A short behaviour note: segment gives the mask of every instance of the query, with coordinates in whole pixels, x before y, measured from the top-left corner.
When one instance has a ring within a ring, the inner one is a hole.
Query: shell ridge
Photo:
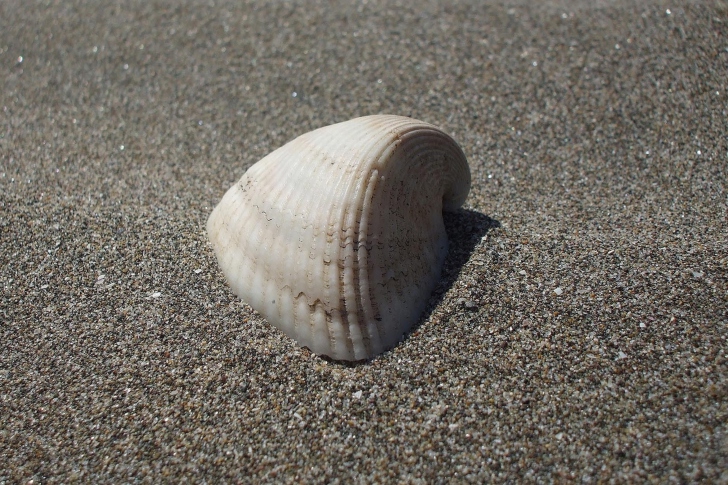
[[[331,228],[331,237],[327,244],[326,252],[332,261],[336,259],[337,265],[330,265],[329,269],[335,268],[337,272],[336,276],[337,300],[342,310],[332,314],[331,322],[328,326],[329,342],[333,344],[331,353],[342,358],[355,358],[357,347],[354,326],[358,324],[356,317],[356,309],[351,310],[352,302],[347,296],[347,258],[353,260],[351,248],[346,242],[351,236],[346,229],[352,226],[346,222],[351,218],[351,204],[345,202],[355,197],[357,184],[357,164],[353,162],[361,155],[357,153],[350,154],[349,147],[345,144],[336,144],[337,150],[332,149],[332,158],[344,162],[340,179],[341,194],[342,204],[338,211],[330,211],[327,227]],[[334,315],[341,319],[341,325],[338,329],[333,326],[335,320]],[[336,333],[343,333],[341,343],[337,342]]]
[[[363,222],[369,220],[369,212],[371,208],[371,199],[377,184],[371,181],[377,178],[381,170],[387,170],[388,161],[399,144],[398,139],[387,127],[377,127],[372,137],[377,137],[378,141],[361,159],[367,162],[359,170],[360,174],[358,178],[357,196],[353,198],[354,202],[354,211],[362,216],[353,219],[355,224],[351,247],[347,244],[347,250],[355,253],[352,286],[354,301],[352,305],[356,312],[356,322],[359,328],[356,336],[363,347],[362,352],[357,352],[353,335],[351,339],[355,349],[355,357],[359,359],[373,354],[381,349],[382,324],[371,317],[372,313],[371,309],[366,309],[366,300],[370,300],[370,286],[366,284],[362,287],[362,278],[368,278],[367,253],[360,250],[360,245],[363,237],[366,244],[368,226],[362,230]]]
[[[357,247],[359,275],[359,291],[357,292],[369,342],[368,352],[371,353],[372,348],[381,348],[383,331],[380,326],[381,318],[377,319],[375,315],[378,311],[378,306],[369,284],[369,253],[366,246],[368,242],[370,226],[370,216],[373,210],[372,205],[374,194],[377,188],[379,177],[379,170],[374,168],[367,179],[366,189],[361,211],[362,215],[359,221],[359,243]]]
[[[344,310],[348,322],[347,331],[348,343],[355,358],[359,354],[358,349],[361,345],[366,347],[367,343],[363,340],[362,323],[359,318],[360,314],[358,291],[358,266],[353,244],[347,243],[342,249],[342,255],[341,260],[344,265],[341,275],[342,281],[341,287],[345,305]],[[344,238],[354,240],[354,231],[358,230],[356,223],[356,215],[358,211],[358,204],[361,184],[353,183],[354,194],[351,198],[356,202],[346,206],[344,216],[344,225],[340,228],[345,229]]]
[[[381,154],[387,150],[389,143],[382,139],[381,129],[374,128],[368,135],[367,140],[372,139],[376,142],[363,143],[365,147],[371,145],[369,149],[356,151],[346,156],[350,149],[346,147],[342,156],[347,161],[346,166],[352,168],[346,188],[344,200],[350,202],[345,204],[338,218],[332,225],[338,227],[334,234],[338,234],[338,256],[340,272],[339,284],[343,312],[340,312],[344,326],[345,337],[344,341],[347,353],[355,359],[359,359],[371,354],[371,346],[368,332],[363,332],[366,322],[362,320],[358,260],[357,251],[359,235],[359,224],[366,184],[361,182],[367,180],[366,174],[370,173],[373,165],[381,159]]]

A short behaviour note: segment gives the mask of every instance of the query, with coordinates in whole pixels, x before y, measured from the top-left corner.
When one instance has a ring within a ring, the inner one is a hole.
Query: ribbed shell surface
[[[378,115],[359,118],[315,130],[299,137],[254,164],[234,186],[229,189],[208,220],[207,232],[223,272],[234,292],[285,333],[314,352],[339,360],[355,361],[370,358],[395,345],[418,320],[439,277],[447,249],[447,240],[441,211],[456,209],[464,202],[470,187],[470,173],[465,156],[454,140],[434,126],[405,117]]]

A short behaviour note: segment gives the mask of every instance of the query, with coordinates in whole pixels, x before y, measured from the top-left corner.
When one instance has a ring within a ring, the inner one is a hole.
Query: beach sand
[[[361,2],[343,7],[312,0],[291,3],[222,1],[28,2],[8,0],[0,10],[0,483],[247,482],[313,483],[588,482],[728,482],[728,364],[726,360],[728,312],[728,9],[725,2],[442,2]],[[305,131],[376,112],[406,115],[440,126],[461,144],[471,166],[473,185],[464,209],[446,219],[452,246],[442,280],[420,324],[399,346],[367,363],[350,366],[327,361],[298,346],[231,293],[203,232],[207,217],[224,192],[257,160]]]

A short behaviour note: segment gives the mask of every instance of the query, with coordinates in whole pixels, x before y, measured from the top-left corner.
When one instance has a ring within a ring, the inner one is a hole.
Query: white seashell
[[[229,189],[208,220],[207,232],[223,272],[233,291],[282,331],[316,353],[336,359],[354,361],[370,358],[394,346],[420,317],[437,282],[448,249],[442,210],[455,210],[463,204],[470,188],[470,172],[465,156],[455,141],[433,125],[400,116],[377,115],[363,117],[311,131],[279,148],[249,168],[239,182]]]

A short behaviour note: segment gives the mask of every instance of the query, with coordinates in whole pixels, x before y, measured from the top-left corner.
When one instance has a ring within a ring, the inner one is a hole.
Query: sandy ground
[[[728,482],[728,364],[726,360],[728,312],[728,9],[724,2],[475,2],[362,2],[342,7],[312,0],[294,3],[222,1],[33,2],[5,0],[0,9],[0,483],[111,482],[229,482],[424,483],[504,481]],[[212,207],[253,162],[297,135],[326,124],[376,112],[406,115],[439,125],[459,141],[469,159],[474,183],[464,210],[446,220],[453,247],[441,283],[422,322],[400,346],[366,364],[350,366],[324,361],[274,329],[228,290],[203,230]]]

